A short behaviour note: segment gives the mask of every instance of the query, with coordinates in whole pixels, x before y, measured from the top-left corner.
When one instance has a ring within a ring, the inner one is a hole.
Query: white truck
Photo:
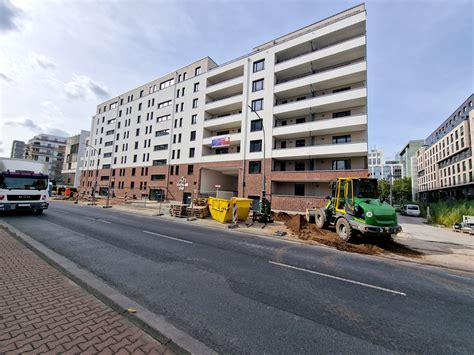
[[[49,204],[49,185],[46,165],[40,162],[18,159],[0,158],[0,211],[29,210],[37,214],[42,214],[44,209],[47,209]]]

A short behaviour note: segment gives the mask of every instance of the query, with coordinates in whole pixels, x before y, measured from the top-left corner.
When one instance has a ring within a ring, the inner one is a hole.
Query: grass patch
[[[456,201],[450,202],[442,201],[435,203],[429,203],[429,204],[420,206],[421,208],[422,215],[426,217],[426,207],[429,206],[430,207],[431,223],[437,224],[449,227],[451,227],[456,223],[462,222],[462,216],[467,215],[474,216],[474,201],[466,201]]]

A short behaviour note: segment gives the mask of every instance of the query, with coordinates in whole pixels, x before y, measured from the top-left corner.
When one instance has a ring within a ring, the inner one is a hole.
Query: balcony
[[[326,134],[332,134],[357,131],[365,130],[367,127],[367,115],[358,115],[335,118],[324,119],[302,123],[282,126],[273,127],[272,136],[279,139],[285,139],[309,137],[312,136]]]
[[[304,157],[308,159],[315,158],[332,157],[336,158],[339,157],[353,157],[367,154],[368,146],[366,141],[353,141],[350,143],[330,144],[308,145],[300,147],[282,148],[272,149],[272,158],[295,159]]]
[[[225,80],[216,84],[209,85],[206,90],[206,93],[211,96],[217,95],[221,94],[221,96],[225,96],[232,92],[232,89],[236,87],[240,87],[240,92],[242,92],[243,84],[243,75],[236,77]]]
[[[242,160],[242,155],[239,151],[238,153],[217,154],[214,154],[202,155],[201,162],[205,163],[210,162],[217,162],[237,160]]]
[[[365,87],[359,87],[357,88],[336,93],[321,94],[316,96],[303,99],[295,98],[288,98],[288,103],[284,103],[283,99],[278,101],[281,102],[274,107],[274,115],[278,118],[285,118],[308,115],[312,113],[319,112],[341,110],[348,107],[365,106],[367,99],[367,91]]]
[[[335,55],[348,56],[347,52],[353,51],[359,53],[364,53],[365,51],[366,39],[364,34],[358,34],[349,38],[342,39],[341,41],[329,44],[328,45],[316,48],[314,50],[310,49],[304,52],[296,54],[294,56],[278,62],[275,66],[275,73],[279,73],[286,70],[316,61],[319,61],[325,58],[334,57]]]
[[[241,111],[236,113],[223,116],[212,116],[204,120],[203,127],[209,130],[220,130],[232,128],[241,125],[242,119],[242,115]]]
[[[289,181],[294,182],[301,182],[328,181],[332,181],[337,180],[338,177],[368,177],[368,170],[366,169],[335,170],[324,170],[314,169],[316,170],[292,171],[272,171],[271,176],[271,181],[278,181],[285,182]]]
[[[207,102],[205,107],[205,111],[212,116],[222,114],[226,112],[233,111],[242,110],[242,106],[243,94],[238,94],[227,97],[222,98],[211,102]]]
[[[207,81],[207,87],[209,88],[211,87],[239,77],[242,77],[244,73],[244,68],[243,64],[239,63],[233,63],[233,65],[225,66],[219,66],[208,71],[209,75]]]
[[[367,75],[366,70],[367,70],[365,58],[359,58],[354,61],[345,62],[320,69],[307,72],[283,79],[279,80],[274,89],[275,94],[282,95],[288,94],[292,91],[297,92],[295,89],[301,88],[306,89],[308,85],[319,84],[318,87],[322,85],[326,87],[335,87],[350,82],[361,82],[366,80]]]
[[[228,136],[230,136],[230,146],[240,145],[241,139],[241,133],[235,133],[233,134],[229,134],[218,136],[206,137],[202,139],[202,144],[205,146],[211,147],[212,145],[212,140],[216,138]]]

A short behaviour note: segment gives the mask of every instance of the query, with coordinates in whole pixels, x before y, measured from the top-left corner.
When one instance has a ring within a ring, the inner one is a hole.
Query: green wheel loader
[[[358,233],[362,235],[371,235],[386,239],[388,239],[400,232],[402,228],[398,225],[396,212],[393,207],[378,196],[377,179],[361,178],[338,178],[337,182],[333,183],[332,195],[325,207],[316,209],[307,210],[306,218],[309,223],[314,223],[320,228],[335,227],[338,235],[344,241],[351,241]]]

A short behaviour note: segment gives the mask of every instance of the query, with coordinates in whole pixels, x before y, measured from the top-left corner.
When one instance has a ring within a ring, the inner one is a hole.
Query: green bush
[[[448,202],[443,201],[435,203],[429,203],[428,205],[424,205],[420,206],[422,215],[426,217],[426,207],[430,206],[431,223],[439,224],[445,226],[450,227],[454,224],[462,221],[462,216],[467,215],[474,216],[474,201],[460,201]]]

